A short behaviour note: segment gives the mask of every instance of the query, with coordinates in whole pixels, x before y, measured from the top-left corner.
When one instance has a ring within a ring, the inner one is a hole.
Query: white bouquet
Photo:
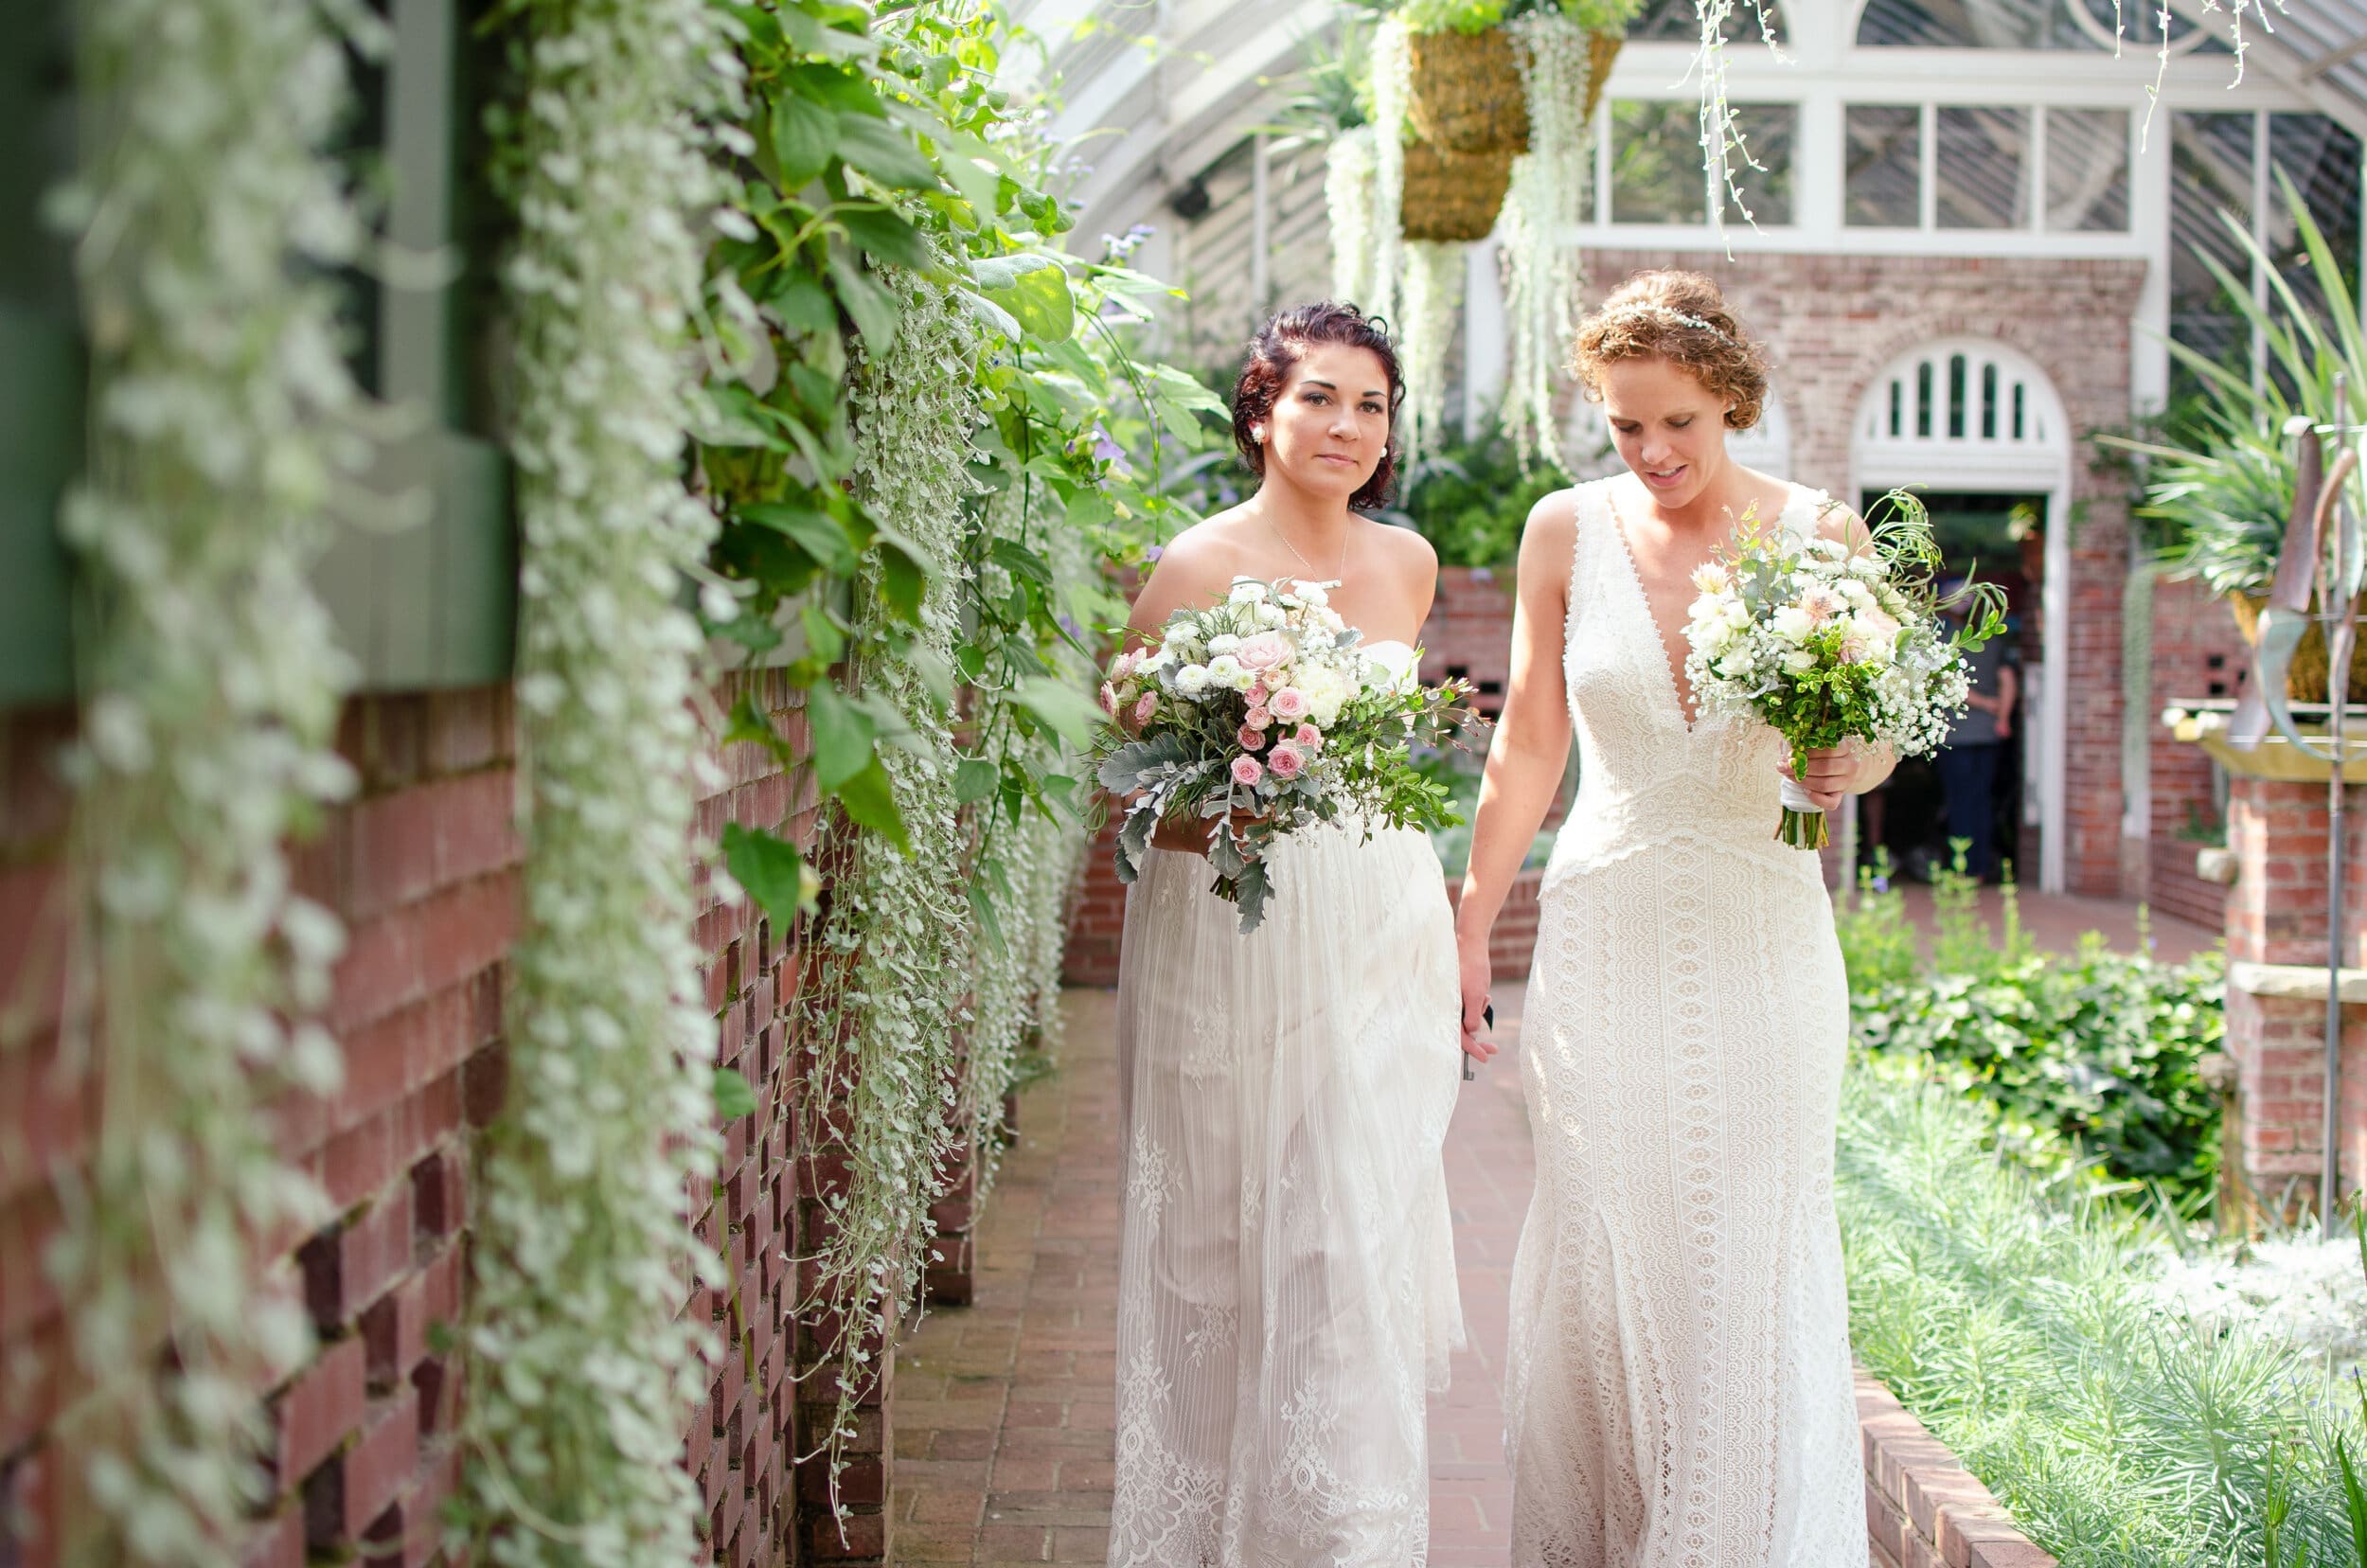
[[[1855,551],[1838,540],[1804,538],[1759,523],[1753,509],[1742,518],[1735,545],[1698,570],[1687,627],[1686,675],[1704,707],[1761,717],[1789,742],[1793,774],[1803,771],[1807,751],[1834,747],[1849,737],[1891,744],[1901,756],[1927,753],[1944,742],[1967,696],[1968,671],[1959,650],[1977,648],[2002,630],[2002,592],[1994,584],[1970,585],[1948,603],[1970,600],[1965,626],[1951,635],[1941,626],[1932,578],[1942,559],[1923,506],[1907,492],[1892,491],[1865,548]],[[1787,778],[1776,838],[1796,847],[1820,848],[1830,840],[1824,813],[1793,780]]]
[[[1116,865],[1122,882],[1133,882],[1156,823],[1166,819],[1217,821],[1209,856],[1217,875],[1211,891],[1239,904],[1244,934],[1258,926],[1271,880],[1258,850],[1286,834],[1353,812],[1366,823],[1429,829],[1459,823],[1444,786],[1413,766],[1411,744],[1448,737],[1471,716],[1463,682],[1425,688],[1408,668],[1366,654],[1318,584],[1240,579],[1219,605],[1174,612],[1156,645],[1119,653],[1101,690],[1102,705],[1122,727],[1104,748],[1098,779],[1112,793],[1135,796],[1116,843]]]

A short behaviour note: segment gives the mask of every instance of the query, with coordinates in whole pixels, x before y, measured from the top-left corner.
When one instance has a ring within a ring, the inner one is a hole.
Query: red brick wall
[[[457,1321],[463,1306],[474,1137],[502,1104],[505,964],[518,918],[520,846],[513,826],[516,716],[507,687],[357,700],[347,711],[338,745],[361,775],[362,792],[296,859],[302,886],[342,913],[350,932],[329,1018],[347,1046],[347,1081],[334,1098],[285,1107],[285,1148],[325,1185],[340,1218],[295,1247],[293,1261],[322,1342],[318,1357],[272,1394],[277,1493],[258,1525],[252,1561],[294,1566],[313,1553],[366,1549],[376,1560],[413,1564],[434,1559],[437,1507],[454,1489],[460,1464],[452,1438],[462,1378],[454,1357],[431,1348],[431,1326]],[[758,1093],[756,1113],[728,1125],[717,1196],[696,1221],[702,1238],[723,1253],[739,1294],[702,1292],[688,1310],[709,1315],[725,1343],[706,1401],[687,1421],[684,1456],[703,1488],[721,1563],[884,1558],[887,1437],[883,1400],[876,1398],[841,1491],[858,1507],[848,1548],[782,1489],[783,1461],[811,1446],[821,1387],[792,1391],[789,1321],[801,1203],[780,1114],[797,1082],[783,1003],[795,979],[796,950],[752,910],[705,904],[698,919],[722,1064],[738,1067]],[[33,1399],[0,1401],[0,1494],[31,1506],[32,1533],[0,1523],[0,1562],[45,1562],[44,1432],[66,1387],[60,1303],[40,1282],[39,1254],[57,1220],[44,1168],[75,1153],[83,1117],[45,1075],[55,1054],[55,1007],[34,1007],[30,1044],[0,1053],[0,1114],[29,1158],[0,1163],[0,1356],[30,1355],[46,1372]],[[58,863],[67,818],[49,763],[68,726],[59,715],[12,715],[0,725],[0,996],[55,998]],[[701,829],[713,835],[726,820],[810,833],[813,811],[770,757],[741,746],[727,757],[728,781],[700,803]],[[799,720],[778,677],[759,676],[753,693],[792,737]]]
[[[2143,895],[2155,909],[2211,927],[2221,923],[2226,890],[2195,876],[2195,857],[2203,841],[2192,835],[2190,824],[2207,830],[2224,827],[2213,792],[2213,763],[2199,746],[2180,741],[2157,720],[2161,708],[2177,704],[2237,697],[2248,686],[2250,654],[2226,606],[2198,583],[2162,581],[2156,585],[2148,722],[2149,864]]]
[[[1592,292],[1599,297],[1635,269],[1676,266],[1715,275],[1746,325],[1768,345],[1792,435],[1792,478],[1843,495],[1850,486],[1850,425],[1872,381],[1893,358],[1936,338],[1963,335],[2003,342],[2027,355],[2047,372],[2064,403],[2075,439],[2091,430],[2127,422],[2130,323],[2145,269],[2136,261],[1756,254],[1730,260],[1697,252],[1594,251],[1583,257]],[[2111,897],[2123,891],[2120,599],[2127,564],[2127,507],[2119,479],[2092,472],[2074,455],[2073,498],[2083,512],[2073,535],[2069,649],[2046,652],[2069,660],[2066,864],[2070,892]]]

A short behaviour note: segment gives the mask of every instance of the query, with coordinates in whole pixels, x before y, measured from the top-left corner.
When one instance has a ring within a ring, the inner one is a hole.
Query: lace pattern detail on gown
[[[1516,1568],[1856,1568],[1868,1555],[1831,1167],[1848,1019],[1845,984],[1817,858],[1774,842],[1781,740],[1763,724],[1708,714],[1691,722],[1604,483],[1580,487],[1563,666],[1582,763],[1580,790],[1546,870],[1522,1064],[1537,1150],[1538,1185],[1515,1260],[1507,1407]],[[1794,489],[1784,526],[1813,529],[1818,495]]]
[[[1237,910],[1206,892],[1212,873],[1201,856],[1153,850],[1129,896],[1118,1001],[1124,1174],[1118,1332],[1117,1459],[1109,1562],[1128,1568],[1402,1568],[1426,1561],[1428,1478],[1424,1402],[1461,1339],[1441,1150],[1458,1083],[1457,991],[1450,911],[1436,856],[1419,832],[1330,829],[1296,836],[1274,849],[1275,886],[1261,928],[1239,935]]]

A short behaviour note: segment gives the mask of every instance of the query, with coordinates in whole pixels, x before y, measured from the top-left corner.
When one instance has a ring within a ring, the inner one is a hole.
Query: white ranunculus
[[[1298,596],[1307,605],[1320,609],[1328,605],[1326,590],[1315,584],[1302,582],[1297,585]]]
[[[1738,597],[1726,601],[1723,613],[1728,625],[1739,631],[1751,624],[1752,613],[1748,605]]]
[[[1267,628],[1277,628],[1287,624],[1290,617],[1283,609],[1271,602],[1261,602],[1255,607],[1254,617],[1259,626]]]
[[[1297,672],[1296,683],[1308,699],[1310,719],[1321,728],[1329,728],[1335,722],[1349,694],[1348,682],[1336,667],[1328,664],[1310,664]]]

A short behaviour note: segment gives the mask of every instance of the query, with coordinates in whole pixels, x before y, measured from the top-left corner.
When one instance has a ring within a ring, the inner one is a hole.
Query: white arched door
[[[2042,660],[2029,679],[2025,731],[2039,741],[2027,761],[2026,799],[2036,796],[2040,835],[2040,889],[2059,893],[2065,886],[2065,771],[2072,437],[2060,399],[2043,370],[2020,351],[1987,340],[1951,337],[1922,346],[1894,360],[1869,385],[1853,426],[1852,472],[1855,491],[1908,487],[1936,490],[2044,495],[2047,499],[2040,606]]]

